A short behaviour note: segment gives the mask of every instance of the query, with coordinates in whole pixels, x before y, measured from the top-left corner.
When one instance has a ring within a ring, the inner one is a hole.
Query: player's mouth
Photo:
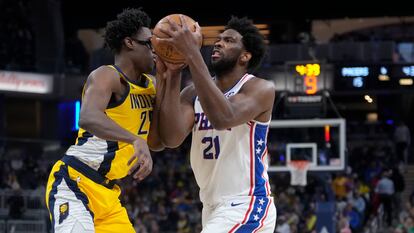
[[[219,50],[215,49],[214,49],[212,53],[211,57],[213,60],[217,59],[221,57],[221,54]]]

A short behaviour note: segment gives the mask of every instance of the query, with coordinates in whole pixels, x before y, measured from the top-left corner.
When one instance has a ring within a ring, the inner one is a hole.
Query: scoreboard
[[[387,91],[414,90],[413,82],[414,78],[414,64],[365,64],[351,65],[344,64],[340,65],[336,65],[335,68],[334,91]]]
[[[338,64],[310,62],[291,62],[283,65],[274,66],[261,69],[257,76],[273,80],[278,92],[284,91],[291,93],[310,95],[317,94],[324,90],[334,93],[348,92],[352,93],[365,92],[387,92],[414,91],[414,64],[399,64],[387,63],[365,64]]]
[[[299,64],[295,66],[295,70],[301,77],[299,78],[303,78],[303,85],[300,85],[303,87],[303,91],[307,94],[315,94],[318,90],[318,78],[321,72],[321,69],[320,64],[314,63],[309,63],[307,64]]]
[[[313,95],[323,90],[331,90],[333,86],[333,66],[330,64],[311,62],[294,62],[286,64],[262,68],[258,73],[258,77],[269,79],[273,81],[278,92],[285,92],[309,95]]]

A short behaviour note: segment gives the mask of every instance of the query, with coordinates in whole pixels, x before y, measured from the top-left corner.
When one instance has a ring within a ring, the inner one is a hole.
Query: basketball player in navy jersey
[[[191,165],[200,190],[200,198],[203,204],[202,219],[203,233],[232,232],[274,232],[276,220],[276,210],[271,193],[267,171],[268,164],[266,143],[275,95],[275,88],[273,83],[257,77],[249,73],[259,66],[264,55],[266,47],[264,39],[252,22],[246,18],[232,17],[222,33],[217,37],[211,57],[212,66],[215,76],[211,77],[197,45],[197,39],[201,34],[198,24],[195,33],[188,29],[185,19],[181,16],[181,26],[169,21],[170,29],[161,29],[171,37],[157,39],[171,43],[184,55],[192,76],[193,85],[188,86],[180,93],[180,70],[172,69],[168,63],[158,63],[159,69],[165,79],[165,89],[160,111],[160,127],[164,129],[160,134],[165,145],[171,147],[178,147],[191,131],[192,132]]]

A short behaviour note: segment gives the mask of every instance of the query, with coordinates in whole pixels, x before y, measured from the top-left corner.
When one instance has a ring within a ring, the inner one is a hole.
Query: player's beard
[[[235,57],[229,58],[223,58],[216,61],[211,61],[211,69],[215,74],[216,75],[221,75],[226,73],[232,70],[235,66],[238,60],[238,58],[236,55]]]

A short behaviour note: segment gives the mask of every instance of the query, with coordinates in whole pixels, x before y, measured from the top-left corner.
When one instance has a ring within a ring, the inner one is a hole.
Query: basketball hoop
[[[289,161],[288,163],[288,167],[290,171],[291,177],[291,185],[307,186],[307,172],[310,165],[310,161],[304,160],[295,160],[293,161]]]

